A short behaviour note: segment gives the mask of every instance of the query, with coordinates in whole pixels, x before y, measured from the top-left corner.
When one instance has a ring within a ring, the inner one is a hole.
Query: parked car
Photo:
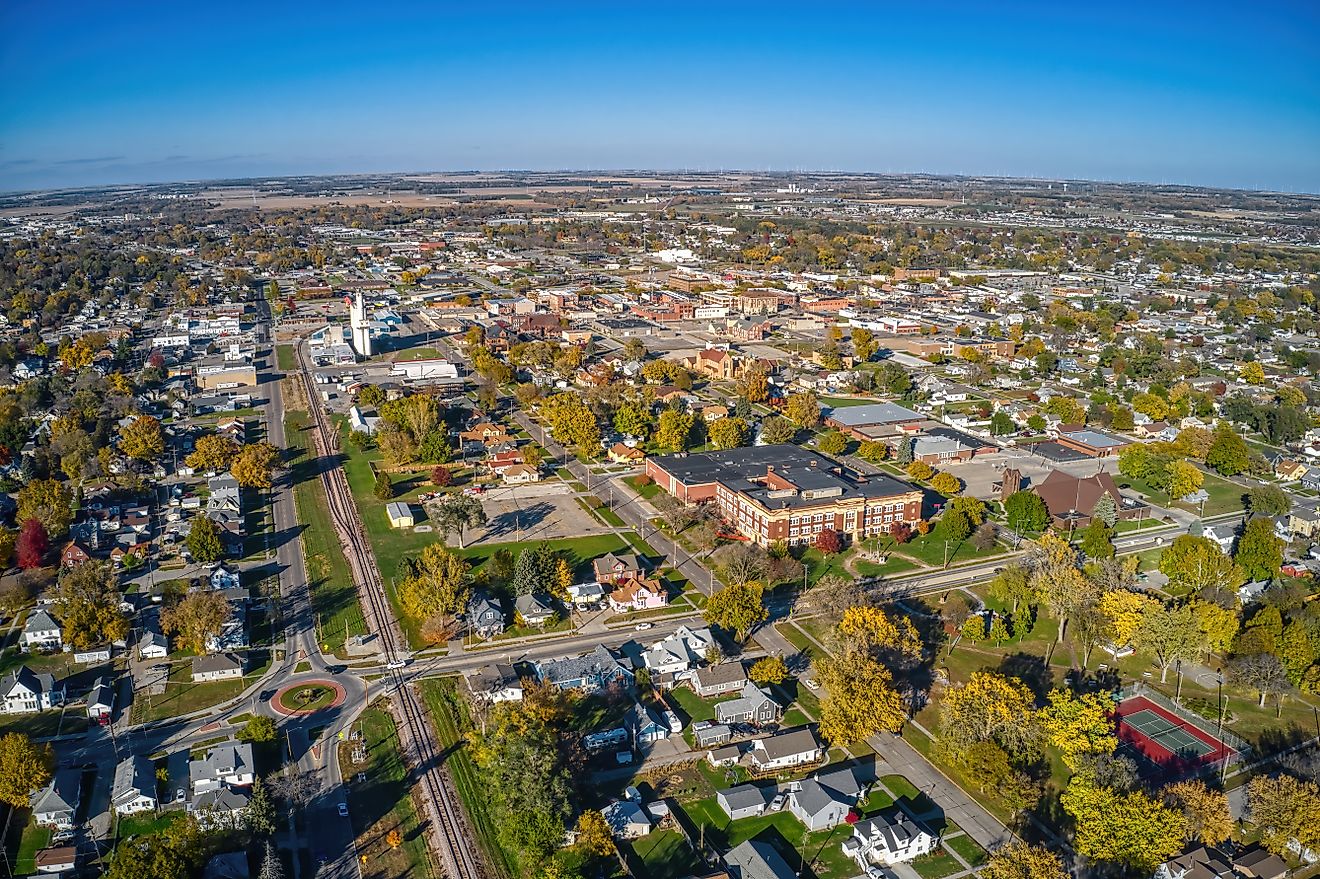
[[[341,802],[338,805],[338,813],[340,817],[348,817],[349,811],[347,803]]]
[[[654,627],[654,623],[650,622],[641,622],[636,624],[634,628],[638,631],[642,631],[650,629]]]
[[[803,680],[803,684],[810,690],[818,690],[820,686],[818,681],[813,678],[807,678]]]

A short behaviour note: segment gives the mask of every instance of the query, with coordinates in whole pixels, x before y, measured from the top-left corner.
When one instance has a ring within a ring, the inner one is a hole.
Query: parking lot
[[[1092,475],[1101,470],[1114,474],[1117,470],[1117,457],[1094,459],[1090,458],[1064,463],[1056,462],[1022,451],[1014,450],[981,455],[966,464],[947,464],[940,467],[965,481],[967,494],[987,500],[997,500],[998,496],[992,490],[993,484],[1001,480],[1004,468],[1016,468],[1023,474],[1025,486],[1040,483],[1052,470],[1061,470],[1079,477]]]
[[[578,503],[570,485],[556,481],[493,489],[480,497],[489,521],[483,530],[471,532],[469,543],[500,542],[578,537],[609,533],[610,529],[599,522]]]

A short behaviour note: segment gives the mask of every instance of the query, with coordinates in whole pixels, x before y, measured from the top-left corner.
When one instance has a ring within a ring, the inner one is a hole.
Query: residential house
[[[488,639],[502,633],[505,628],[505,619],[503,611],[497,601],[488,595],[475,593],[469,600],[466,610],[467,621],[470,631],[479,638]]]
[[[616,443],[607,450],[608,459],[613,463],[624,464],[639,464],[644,462],[646,456],[643,450],[630,447],[620,442]]]
[[[219,591],[241,588],[241,578],[237,569],[232,569],[221,563],[212,572],[209,578],[210,589]]]
[[[873,772],[865,766],[854,765],[845,768],[825,770],[799,782],[791,782],[787,808],[811,831],[827,829],[842,823],[874,778]]]
[[[137,645],[137,651],[140,659],[164,659],[168,654],[168,641],[165,635],[158,631],[144,627],[141,637]]]
[[[67,570],[75,568],[90,561],[91,557],[89,553],[75,542],[71,541],[66,544],[61,553],[60,560],[60,567]]]
[[[633,839],[644,836],[652,830],[652,821],[640,804],[632,800],[627,799],[610,802],[601,812],[616,838]]]
[[[808,727],[800,727],[752,741],[750,757],[752,768],[759,772],[770,772],[820,762],[824,754],[824,750],[814,731]]]
[[[520,463],[505,468],[502,475],[503,483],[507,485],[518,485],[536,483],[541,480],[541,473],[539,468]]]
[[[25,622],[22,637],[22,643],[25,650],[29,651],[34,649],[49,651],[56,651],[62,648],[62,632],[60,627],[45,609],[36,609],[30,613]]]
[[[683,624],[673,633],[654,644],[642,654],[642,665],[650,671],[653,676],[678,673],[692,669],[703,663],[708,652],[716,644],[714,636],[708,627],[692,629]]]
[[[465,680],[470,692],[475,699],[491,703],[510,701],[521,701],[523,697],[523,686],[512,665],[496,662],[478,668],[465,674]]]
[[[933,850],[938,842],[937,837],[924,827],[901,811],[891,810],[871,818],[860,821],[853,825],[853,836],[843,842],[843,852],[855,860],[862,869],[875,864],[889,866],[910,861]]]
[[[123,760],[116,766],[112,789],[112,805],[116,813],[121,815],[154,810],[158,807],[156,777],[152,762],[145,755],[134,755]]]
[[[194,797],[188,804],[188,810],[203,829],[236,829],[242,826],[244,813],[251,799],[246,792],[225,787],[206,790]]]
[[[771,844],[761,840],[754,839],[744,841],[724,855],[724,860],[729,879],[797,879],[798,875]]]
[[[769,692],[749,681],[744,685],[738,698],[715,704],[715,719],[717,723],[730,724],[743,723],[761,726],[777,722],[782,714],[782,708]]]
[[[35,853],[33,861],[37,874],[58,874],[70,872],[76,869],[77,861],[77,849],[74,845],[44,848]]]
[[[697,748],[704,749],[726,744],[732,740],[732,729],[726,725],[718,725],[708,721],[698,721],[692,725],[693,738]],[[713,751],[707,755],[712,765],[721,765],[720,759],[715,756],[718,752]],[[729,765],[736,763],[740,755],[740,750],[734,746],[732,757]]]
[[[33,818],[38,825],[65,830],[72,828],[75,814],[79,804],[82,769],[73,768],[58,769],[49,782],[41,789],[32,793],[30,800]]]
[[[633,578],[618,583],[608,598],[611,608],[617,612],[625,612],[661,608],[668,605],[668,594],[662,582],[647,578]]]
[[[1288,527],[1290,534],[1312,539],[1320,535],[1320,510],[1308,507],[1295,509],[1289,514]]]
[[[625,725],[631,734],[634,745],[639,746],[648,744],[667,739],[670,733],[669,727],[649,708],[635,701],[624,720]]]
[[[86,711],[91,720],[101,723],[108,722],[113,712],[114,696],[114,690],[111,684],[103,677],[98,677],[94,682],[86,700]]]
[[[775,785],[742,784],[715,792],[717,803],[732,821],[762,815],[776,794]]]
[[[554,620],[557,614],[552,602],[547,596],[530,593],[516,596],[514,607],[516,617],[521,619],[523,625],[534,626],[541,626]]]
[[[695,692],[703,698],[709,698],[741,690],[749,682],[744,667],[740,661],[735,660],[699,669],[692,675],[692,682]]]
[[[503,426],[488,422],[483,422],[475,425],[470,429],[460,432],[459,436],[461,440],[480,442],[485,444],[509,441],[512,437]]]
[[[568,591],[570,600],[575,606],[582,607],[597,605],[603,601],[605,596],[605,588],[600,583],[594,582],[570,585]]]
[[[1300,480],[1308,470],[1307,466],[1303,463],[1294,459],[1284,458],[1280,456],[1274,460],[1273,468],[1275,476],[1281,480],[1287,481]]]
[[[243,677],[244,671],[244,662],[238,655],[230,653],[220,653],[194,658],[192,664],[191,678],[194,683],[239,679]]]
[[[225,742],[212,747],[203,758],[189,761],[189,773],[193,794],[200,794],[227,786],[234,787],[244,787],[252,784],[255,778],[253,751],[251,743]]]
[[[26,666],[21,666],[0,681],[0,713],[12,714],[36,712],[57,706],[64,701],[65,694],[63,685],[57,682],[50,673],[34,673]]]
[[[591,652],[582,656],[537,662],[533,666],[538,681],[550,683],[562,690],[576,689],[589,693],[614,685],[632,686],[633,672],[603,645],[599,645]]]
[[[619,583],[631,579],[637,579],[644,576],[644,569],[637,555],[631,554],[620,554],[609,553],[593,560],[593,569],[598,583]]]

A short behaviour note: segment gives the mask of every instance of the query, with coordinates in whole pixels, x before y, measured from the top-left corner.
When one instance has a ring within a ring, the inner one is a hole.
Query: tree
[[[1017,612],[1019,605],[1024,603],[1030,606],[1041,600],[1040,594],[1032,583],[1029,572],[1023,566],[1017,564],[1006,566],[991,582],[989,588],[990,597],[998,602],[1011,603],[1013,614]]]
[[[987,671],[972,672],[967,682],[949,687],[941,707],[940,720],[940,738],[953,754],[960,755],[977,742],[993,741],[1007,752],[1025,756],[1038,752],[1041,732],[1035,718],[1034,700],[1030,690],[1018,679]]]
[[[441,488],[450,486],[453,482],[453,476],[451,471],[446,467],[437,465],[430,472],[430,479],[433,485]]]
[[[601,812],[593,809],[586,809],[579,817],[576,825],[577,835],[576,845],[585,852],[600,857],[607,857],[614,854],[615,848],[611,828]]]
[[[1092,519],[1086,528],[1081,531],[1080,549],[1089,559],[1101,559],[1113,557],[1116,552],[1113,542],[1113,531],[1101,519]]]
[[[773,445],[791,442],[797,434],[798,428],[792,421],[781,416],[772,416],[765,419],[762,424],[760,439],[764,444]]]
[[[1263,368],[1259,362],[1252,361],[1246,364],[1240,371],[1240,378],[1245,382],[1252,385],[1260,385],[1266,383],[1266,377]]]
[[[1287,775],[1269,776],[1262,775],[1254,778],[1247,785],[1247,800],[1251,821],[1260,830],[1262,845],[1281,856],[1287,856],[1289,842],[1295,838],[1303,847],[1314,848],[1320,847],[1320,786],[1314,782],[1302,781]]]
[[[998,410],[991,416],[990,423],[990,429],[993,435],[1002,436],[1014,433],[1017,430],[1016,425],[1008,413],[1003,410]]]
[[[718,549],[712,557],[723,573],[722,579],[732,583],[738,583],[765,579],[770,559],[765,550],[755,544],[747,543],[735,543]]]
[[[848,439],[842,432],[835,430],[825,432],[820,437],[817,444],[821,451],[827,454],[837,456],[843,454],[846,450],[848,446]]]
[[[190,593],[172,607],[161,612],[161,627],[168,634],[175,634],[181,646],[198,654],[204,653],[209,639],[219,634],[223,626],[230,618],[232,611],[228,601],[218,592],[207,590]]]
[[[274,804],[262,778],[258,777],[253,782],[250,792],[248,805],[244,811],[243,818],[246,827],[253,833],[260,836],[270,836],[274,834],[276,825]]]
[[[164,439],[159,420],[150,416],[136,416],[119,430],[119,448],[122,453],[132,459],[142,461],[153,461],[164,453]]]
[[[411,572],[400,581],[398,588],[400,601],[407,613],[415,620],[425,620],[437,615],[454,615],[462,611],[467,603],[470,593],[467,562],[453,554],[440,544],[430,544],[424,548],[411,567]]]
[[[1034,845],[1018,840],[1012,840],[991,853],[985,866],[981,871],[982,879],[1069,879],[1060,856],[1044,846]]]
[[[550,422],[556,437],[561,442],[575,445],[586,454],[593,455],[598,453],[601,439],[600,428],[596,416],[583,399],[577,393],[559,393],[542,403],[542,411]]]
[[[49,542],[45,526],[36,517],[25,520],[16,542],[16,553],[18,566],[25,570],[41,567],[49,547]]]
[[[384,501],[390,501],[395,495],[394,488],[392,482],[388,473],[381,469],[377,474],[373,491],[374,496],[379,500]]]
[[[1185,832],[1187,840],[1200,842],[1206,845],[1215,846],[1231,837],[1234,822],[1230,814],[1227,794],[1223,791],[1210,789],[1202,780],[1187,780],[1167,786],[1162,792],[1166,804],[1182,811],[1186,822]]]
[[[764,602],[764,585],[757,580],[744,583],[732,583],[711,595],[703,615],[708,624],[717,625],[734,634],[738,642],[743,642],[754,627],[768,619],[769,614]]]
[[[36,745],[23,733],[8,733],[0,736],[0,801],[16,809],[30,807],[30,794],[45,786],[52,777],[54,766],[54,755],[49,745]]]
[[[859,362],[868,362],[880,347],[869,330],[858,327],[851,330],[850,339],[852,343],[854,355]]]
[[[1237,682],[1258,692],[1259,706],[1263,708],[1267,697],[1271,695],[1277,696],[1287,691],[1291,685],[1286,670],[1278,656],[1271,653],[1261,652],[1236,656],[1230,661],[1229,668],[1231,678]]]
[[[780,656],[767,656],[755,662],[748,671],[748,677],[755,683],[762,686],[780,684],[788,677],[788,667]]]
[[[817,549],[824,554],[829,555],[839,552],[842,548],[842,540],[838,532],[831,528],[826,528],[817,534],[814,544]]]
[[[207,854],[199,826],[195,818],[189,817],[183,820],[175,822],[162,831],[137,837],[118,846],[108,869],[104,873],[106,879],[188,879],[201,871]]]
[[[521,462],[528,466],[539,469],[544,464],[545,456],[540,447],[534,444],[529,443],[521,448],[519,452]]]
[[[845,745],[860,741],[883,730],[898,732],[906,718],[902,697],[894,687],[891,673],[884,665],[861,652],[852,651],[836,656],[830,656],[816,662],[816,672],[826,695],[820,705],[820,734],[832,743]]]
[[[1019,533],[1044,531],[1049,525],[1050,519],[1048,509],[1041,497],[1033,492],[1023,490],[1011,494],[1004,502],[1006,520],[1009,527]]]
[[[1062,643],[1070,614],[1094,602],[1098,590],[1092,582],[1083,577],[1078,569],[1076,552],[1067,541],[1055,534],[1047,532],[1036,541],[1029,554],[1029,559],[1033,588],[1042,595],[1052,614],[1059,620],[1058,641]]]
[[[1274,517],[1288,514],[1291,509],[1291,501],[1287,493],[1279,486],[1270,484],[1255,486],[1249,490],[1247,496],[1248,506],[1252,514],[1257,516]]]
[[[658,427],[655,438],[657,443],[666,448],[676,451],[685,451],[692,444],[696,422],[696,418],[692,413],[684,412],[680,413],[672,409],[666,409],[659,418]]]
[[[917,460],[913,460],[906,465],[906,472],[911,478],[923,481],[931,479],[935,474],[935,469],[930,465],[923,461]]]
[[[758,365],[751,368],[747,371],[739,387],[743,397],[752,403],[763,403],[769,399],[769,384],[765,369]]]
[[[512,589],[515,594],[520,595],[546,591],[548,585],[553,582],[558,566],[559,557],[547,543],[542,542],[535,546],[523,549],[517,556],[512,582]]]
[[[186,465],[198,471],[220,471],[228,468],[238,452],[239,446],[231,437],[216,433],[203,435],[197,441],[193,451],[185,459]]]
[[[708,432],[711,443],[719,449],[730,449],[745,446],[748,441],[750,432],[747,423],[741,419],[729,417],[716,419],[709,427]]]
[[[815,393],[808,391],[790,395],[786,401],[784,409],[784,415],[801,429],[808,429],[813,428],[820,423],[821,413],[821,408]]]
[[[1239,618],[1237,612],[1210,601],[1194,600],[1189,604],[1202,636],[1203,641],[1209,651],[1222,652],[1227,651],[1239,631]]]
[[[1204,474],[1193,464],[1184,460],[1175,460],[1168,466],[1168,477],[1169,483],[1168,492],[1171,499],[1180,499],[1192,494],[1202,487],[1204,480]]]
[[[1153,605],[1158,603],[1156,599],[1148,595],[1124,589],[1105,591],[1099,598],[1098,609],[1106,624],[1107,633],[1115,645],[1122,646],[1130,645],[1136,638],[1144,622],[1147,610]]]
[[[963,486],[962,481],[952,474],[947,472],[938,472],[930,480],[931,487],[937,492],[946,497],[950,497],[962,490]]]
[[[1060,796],[1060,803],[1075,822],[1074,848],[1081,855],[1096,860],[1114,862],[1132,871],[1147,874],[1181,850],[1184,838],[1185,819],[1179,811],[1164,805],[1140,791],[1123,793],[1094,785],[1084,778],[1076,777]]]
[[[403,841],[403,837],[398,828],[392,828],[386,836],[386,843],[392,849],[396,849],[402,845]]]
[[[245,742],[262,743],[274,741],[277,735],[277,729],[273,719],[263,715],[255,715],[248,720],[237,736],[239,740]]]
[[[280,460],[279,451],[267,441],[244,445],[231,463],[231,472],[235,479],[244,487],[268,489],[272,486],[272,472],[278,465]]]
[[[972,527],[968,517],[962,510],[952,509],[945,511],[940,520],[940,526],[943,534],[947,539],[956,543],[965,540],[971,533]]]
[[[1234,475],[1247,469],[1250,461],[1250,450],[1242,437],[1235,433],[1227,422],[1221,422],[1214,432],[1214,439],[1206,456],[1206,463],[1220,474],[1225,476]]]
[[[1183,660],[1191,661],[1200,657],[1205,652],[1206,644],[1192,608],[1188,605],[1167,605],[1154,601],[1145,608],[1140,625],[1135,634],[1134,645],[1137,649],[1152,654],[1161,670],[1161,683],[1167,679],[1167,671],[1173,663]]]
[[[460,548],[464,547],[464,530],[468,527],[481,527],[487,523],[488,518],[480,499],[459,493],[452,493],[444,497],[435,507],[434,514],[435,522],[446,539],[451,532],[457,532]]]
[[[1076,772],[1078,765],[1078,756],[1084,754],[1113,754],[1119,746],[1112,714],[1113,706],[1108,697],[1092,693],[1078,695],[1062,689],[1054,689],[1049,695],[1049,703],[1038,714],[1040,723],[1051,744],[1061,751],[1065,763]]]
[[[1115,499],[1107,492],[1102,494],[1095,504],[1092,511],[1092,518],[1101,522],[1110,529],[1114,529],[1118,520],[1118,509]]]
[[[257,879],[285,879],[283,863],[273,843],[268,839],[265,843],[263,853],[262,864],[257,875]]]
[[[1160,555],[1159,570],[1169,578],[1169,584],[1176,592],[1188,592],[1196,594],[1230,596],[1236,602],[1236,591],[1246,580],[1246,574],[1234,561],[1224,554],[1217,543],[1207,538],[1187,534],[1178,536]]]
[[[804,604],[814,610],[823,620],[832,625],[838,622],[849,608],[865,605],[868,601],[867,595],[855,581],[835,574],[826,574],[814,582],[799,600]]]
[[[1253,519],[1247,523],[1246,527],[1237,544],[1234,555],[1234,561],[1240,566],[1247,577],[1252,580],[1266,580],[1274,578],[1278,573],[1283,561],[1283,541],[1274,535],[1273,521],[1267,519]]]
[[[32,519],[38,520],[51,538],[57,538],[67,534],[73,517],[71,493],[64,483],[53,479],[40,479],[29,482],[18,494],[16,520],[22,522]]]
[[[119,610],[120,596],[107,563],[90,561],[62,573],[56,592],[55,611],[61,622],[65,642],[80,650],[126,639],[129,629],[128,621]]]
[[[636,401],[626,401],[615,410],[613,421],[613,425],[616,431],[627,436],[645,438],[650,432],[652,419],[649,411],[644,405]]]
[[[846,609],[843,613],[833,635],[838,644],[838,653],[860,653],[885,661],[887,665],[906,665],[920,658],[922,650],[920,638],[910,619],[904,616],[892,615],[877,607],[869,605],[858,605]]]
[[[191,558],[198,563],[207,564],[220,560],[224,555],[224,547],[218,527],[213,520],[202,513],[192,519],[186,542]]]
[[[876,440],[863,440],[859,445],[857,452],[858,457],[871,463],[879,463],[885,461],[889,456],[889,447],[884,441]]]
[[[371,443],[371,435],[363,431],[355,430],[349,433],[348,437],[348,441],[352,446],[360,451],[367,449]]]

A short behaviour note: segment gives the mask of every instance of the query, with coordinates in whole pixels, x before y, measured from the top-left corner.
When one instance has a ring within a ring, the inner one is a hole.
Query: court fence
[[[1213,765],[1218,766],[1222,763],[1232,765],[1243,759],[1252,750],[1249,743],[1226,728],[1222,728],[1216,720],[1212,720],[1179,705],[1173,700],[1143,682],[1138,681],[1121,689],[1119,693],[1119,702],[1138,696],[1143,697],[1174,715],[1189,726],[1195,728],[1228,746],[1234,752],[1221,760],[1213,761]]]

